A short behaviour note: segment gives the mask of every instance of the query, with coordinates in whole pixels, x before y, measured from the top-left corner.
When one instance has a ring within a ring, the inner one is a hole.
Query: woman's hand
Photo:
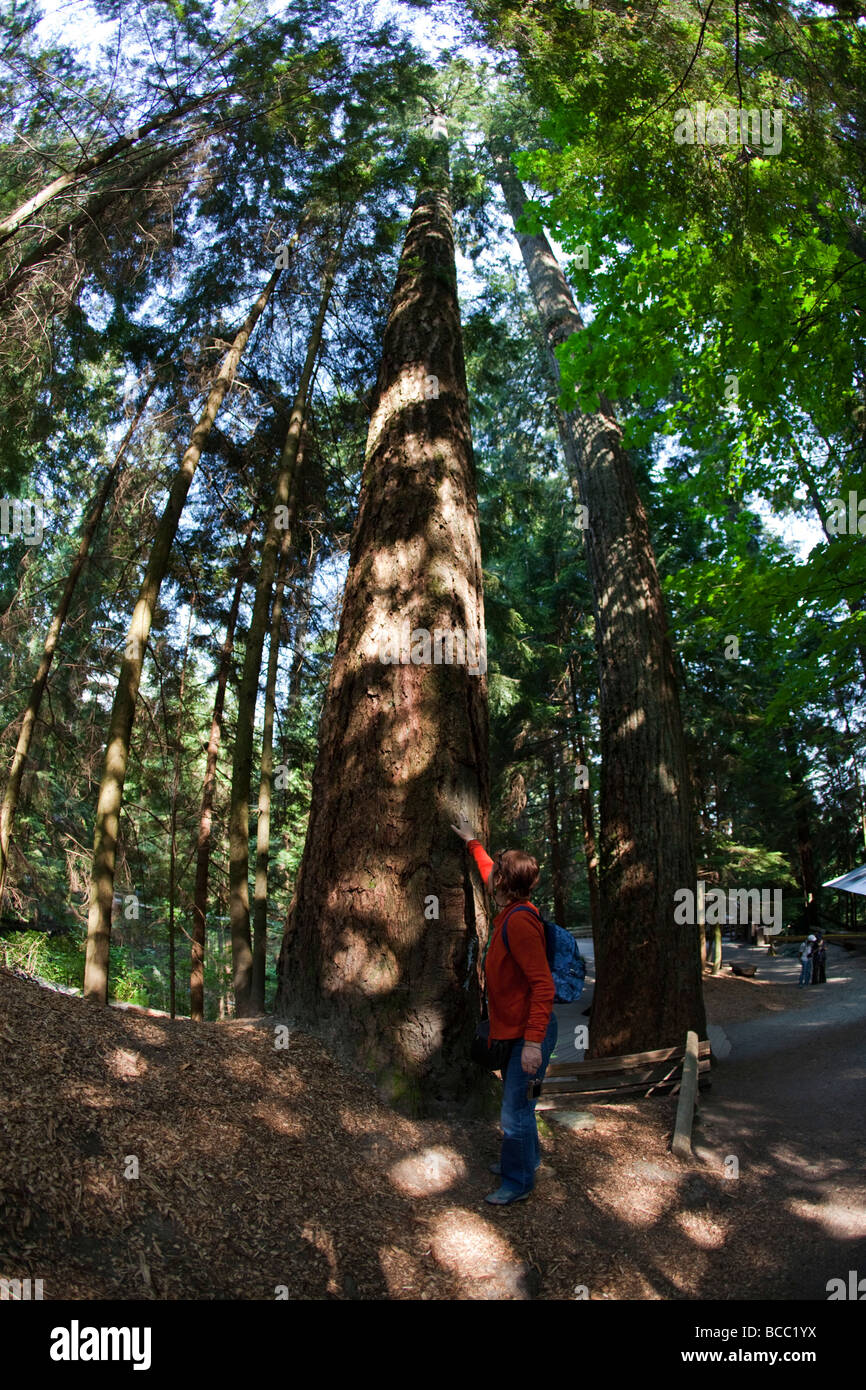
[[[534,1075],[540,1070],[542,1063],[542,1050],[541,1045],[534,1043],[525,1043],[522,1050],[521,1057],[521,1067],[524,1072],[530,1075]]]
[[[451,828],[466,842],[476,838],[475,834],[467,818],[461,813],[458,825],[451,824]]]

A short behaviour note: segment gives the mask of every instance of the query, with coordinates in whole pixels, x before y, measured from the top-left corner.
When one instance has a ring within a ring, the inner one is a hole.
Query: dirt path
[[[866,1186],[863,1160],[866,1149],[866,960],[828,946],[828,984],[796,990],[796,962],[788,958],[772,959],[753,948],[730,953],[727,960],[754,960],[776,999],[788,997],[789,1007],[716,1025],[716,1039],[726,1037],[730,1050],[713,1072],[712,1090],[702,1097],[695,1135],[696,1157],[712,1171],[725,1171],[725,1159],[737,1159],[740,1179],[758,1177],[770,1199],[766,1241],[784,1240],[787,1247],[782,1269],[775,1269],[772,1298],[826,1299],[827,1279],[846,1276],[850,1268],[866,1275]]]

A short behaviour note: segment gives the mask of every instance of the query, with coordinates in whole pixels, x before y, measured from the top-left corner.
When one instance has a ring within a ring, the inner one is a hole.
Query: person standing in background
[[[812,962],[812,973],[811,984],[826,983],[826,947],[823,935],[819,930],[813,947]]]
[[[813,962],[813,946],[817,939],[811,933],[802,944],[799,955],[801,963],[801,974],[797,987],[804,987],[811,983]]]

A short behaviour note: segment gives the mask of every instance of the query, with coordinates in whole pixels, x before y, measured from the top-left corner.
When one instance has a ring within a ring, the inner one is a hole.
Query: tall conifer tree
[[[307,840],[281,956],[278,1009],[324,1029],[335,1044],[372,1072],[391,1099],[417,1110],[442,1095],[465,1095],[473,1082],[467,1071],[468,1044],[478,1013],[477,960],[487,935],[483,900],[449,827],[462,811],[485,834],[488,804],[486,664],[479,528],[450,208],[447,130],[437,114],[431,137],[423,139],[422,175],[388,316],[338,639],[322,724]],[[435,630],[453,642],[452,658],[465,642],[468,660],[434,661]]]
[[[676,890],[695,887],[696,868],[691,788],[668,622],[645,511],[613,408],[604,397],[595,415],[572,410],[565,419],[585,527],[587,566],[593,594],[599,662],[601,746],[600,851],[600,927],[595,944],[598,977],[590,1039],[592,1056],[623,1054],[682,1044],[689,1028],[705,1034],[699,938],[695,926],[674,921]],[[545,337],[554,381],[560,380],[555,347],[584,325],[546,236],[516,232]],[[527,198],[502,143],[490,147],[505,199],[516,225]]]

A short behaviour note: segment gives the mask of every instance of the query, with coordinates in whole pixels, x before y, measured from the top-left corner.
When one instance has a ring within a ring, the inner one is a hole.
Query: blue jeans
[[[534,1188],[536,1169],[540,1159],[540,1150],[535,1112],[535,1100],[529,1100],[528,1089],[533,1077],[522,1070],[521,1057],[524,1039],[519,1039],[514,1045],[504,1079],[504,1090],[501,1113],[501,1123],[504,1133],[500,1162],[502,1186],[521,1194]],[[555,1014],[552,1014],[542,1046],[542,1065],[535,1078],[543,1077],[557,1041],[558,1027]]]
[[[800,986],[811,983],[812,969],[812,960],[810,956],[801,961],[801,973],[799,984]]]

